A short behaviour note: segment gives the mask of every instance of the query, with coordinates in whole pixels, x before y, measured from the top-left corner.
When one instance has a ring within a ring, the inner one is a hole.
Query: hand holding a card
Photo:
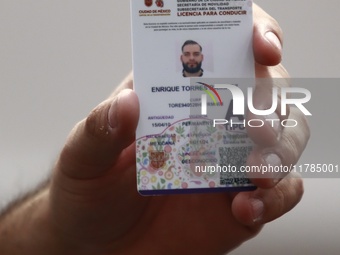
[[[238,193],[219,193],[141,197],[136,189],[135,152],[134,135],[138,121],[139,109],[138,98],[132,90],[133,86],[132,75],[129,75],[109,98],[96,107],[87,118],[74,127],[56,163],[52,177],[45,185],[9,208],[0,218],[0,254],[87,254],[91,255],[140,254],[221,254],[229,251],[256,235],[264,224],[281,216],[293,208],[301,199],[303,192],[303,184],[300,178],[282,178],[253,179],[258,188],[254,191]],[[257,145],[248,159],[248,164],[295,164],[303,151],[309,138],[309,128],[300,113],[290,110],[304,124],[297,129],[273,129],[269,127],[249,131],[250,136]],[[256,5],[254,11],[254,51],[257,77],[276,78],[285,78],[289,75],[280,64],[281,54],[282,33],[277,22]],[[266,90],[259,87],[255,95],[265,101],[267,96]]]

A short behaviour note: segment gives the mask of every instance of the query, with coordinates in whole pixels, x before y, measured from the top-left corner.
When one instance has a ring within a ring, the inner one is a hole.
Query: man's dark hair
[[[191,40],[187,40],[187,42],[186,40],[182,46],[182,53],[184,48],[186,45],[198,45],[200,48],[201,53],[202,51],[202,46],[200,44],[195,41]]]

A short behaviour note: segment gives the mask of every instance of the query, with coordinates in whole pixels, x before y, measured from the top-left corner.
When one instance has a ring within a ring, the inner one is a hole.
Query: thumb
[[[283,33],[277,21],[269,15],[263,10],[258,6],[254,3],[254,27],[253,42],[254,56],[257,63],[262,65],[271,66],[278,65],[281,61],[282,55],[282,51]]]
[[[136,127],[138,122],[139,112],[139,108],[138,99],[135,93],[129,89],[124,89],[118,95],[108,99],[100,104],[90,113],[88,117],[75,126],[68,138],[65,146],[60,155],[56,168],[61,171],[70,178],[81,179],[91,179],[99,177],[106,173],[117,160],[121,152],[134,141]]]

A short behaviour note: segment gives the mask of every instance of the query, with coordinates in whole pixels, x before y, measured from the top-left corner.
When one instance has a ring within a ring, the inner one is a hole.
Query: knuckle
[[[307,117],[303,114],[302,114],[300,110],[299,110],[295,107],[291,107],[291,112],[294,119],[296,119],[299,125],[299,129],[296,129],[296,131],[295,140],[298,141],[299,144],[298,144],[301,148],[305,148],[309,139],[310,139],[311,132],[309,124]]]
[[[286,195],[287,191],[283,188],[279,186],[277,186],[277,188],[275,190],[275,197],[277,202],[276,205],[277,215],[281,215],[284,214],[285,210],[286,200],[287,200]]]
[[[295,164],[298,160],[300,156],[299,145],[298,147],[297,142],[296,133],[291,133],[287,135],[285,132],[283,132],[282,137],[283,138],[281,138],[284,145],[283,152],[284,157],[282,157],[285,165]]]
[[[273,66],[269,67],[270,75],[271,77],[276,78],[275,82],[275,86],[280,87],[288,87],[289,85],[289,80],[286,79],[290,78],[289,72],[287,70],[282,64],[280,64]]]
[[[309,124],[306,116],[302,114],[300,122],[304,130],[303,135],[304,133],[306,144],[307,142],[310,138],[311,132]]]
[[[285,67],[281,64],[277,65],[278,70],[282,77],[284,78],[288,78],[290,77],[289,73]],[[285,83],[287,83],[286,81]]]

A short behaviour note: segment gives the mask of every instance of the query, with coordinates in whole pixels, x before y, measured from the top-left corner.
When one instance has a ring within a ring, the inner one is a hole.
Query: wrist
[[[49,189],[47,186],[17,202],[13,205],[4,213],[0,219],[0,254],[9,254],[13,255],[30,254],[47,254],[51,255],[56,254],[67,254],[60,251],[60,247],[64,247],[58,244],[59,241],[54,227],[49,215],[49,204],[48,199],[49,193]]]

